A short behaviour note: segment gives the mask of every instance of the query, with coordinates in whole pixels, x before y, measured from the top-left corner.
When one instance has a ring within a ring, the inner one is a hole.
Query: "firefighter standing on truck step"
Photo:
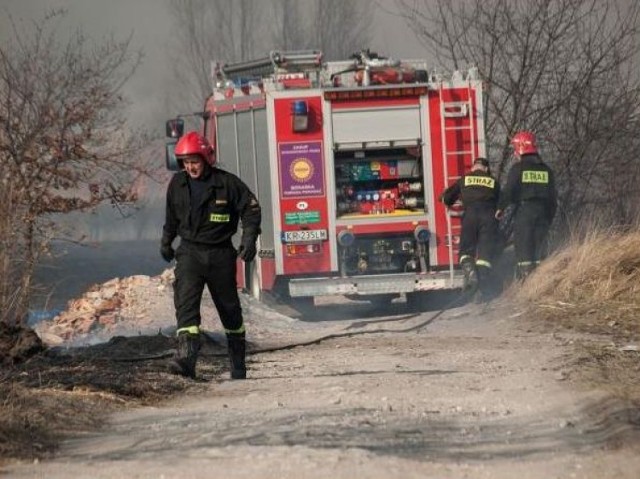
[[[465,276],[465,288],[469,290],[479,289],[479,299],[485,301],[490,297],[492,285],[492,262],[494,258],[498,235],[498,223],[495,216],[498,201],[500,194],[500,185],[491,175],[488,161],[484,158],[477,158],[474,162],[470,172],[464,175],[441,194],[441,201],[448,207],[452,207],[457,200],[461,199],[464,210],[459,255],[459,261]]]
[[[202,135],[192,131],[181,137],[175,146],[175,155],[183,169],[172,177],[166,194],[166,216],[160,250],[161,256],[168,262],[176,259],[174,290],[174,302],[176,311],[178,350],[169,367],[172,372],[191,378],[196,376],[195,368],[200,347],[201,303],[204,286],[208,288],[226,333],[232,379],[246,379],[245,352],[245,329],[236,280],[236,257],[248,263],[255,258],[257,237],[260,233],[261,208],[254,194],[237,176],[215,167],[215,155],[212,147]],[[232,237],[238,230],[238,222],[242,222],[242,239],[237,252],[232,243]],[[175,237],[180,235],[180,244],[175,252],[172,246]]]
[[[520,131],[514,135],[511,141],[516,162],[510,169],[505,187],[496,214],[496,218],[500,219],[505,208],[511,204],[516,206],[514,233],[514,239],[516,259],[516,275],[517,279],[523,279],[535,269],[547,253],[547,236],[557,208],[557,195],[553,171],[542,160],[538,153],[535,135],[528,131]]]

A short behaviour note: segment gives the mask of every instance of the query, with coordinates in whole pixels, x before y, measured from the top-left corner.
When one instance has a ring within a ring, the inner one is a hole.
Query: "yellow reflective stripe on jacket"
[[[473,261],[473,258],[469,255],[463,255],[459,257],[459,263],[462,263],[468,260],[471,261]]]
[[[476,266],[480,266],[488,268],[492,268],[492,264],[488,261],[480,259],[479,259],[477,260],[476,261]]]
[[[522,173],[522,183],[527,183],[548,184],[549,182],[549,174],[547,171],[525,170]]]
[[[237,334],[244,333],[246,330],[244,324],[240,327],[240,328],[232,330],[230,329],[225,329],[225,333],[232,334]]]
[[[209,219],[210,222],[217,222],[221,223],[224,222],[229,222],[230,220],[230,214],[221,214],[211,213]]]
[[[491,188],[495,188],[495,181],[493,178],[485,176],[464,176],[464,186],[481,186]]]
[[[176,334],[177,336],[181,333],[187,333],[197,335],[201,332],[199,326],[188,326],[190,327],[185,327],[177,329]]]

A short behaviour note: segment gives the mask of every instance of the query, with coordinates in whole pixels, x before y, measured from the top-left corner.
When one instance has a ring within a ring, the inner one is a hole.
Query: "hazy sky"
[[[84,31],[94,37],[114,33],[120,38],[133,32],[133,46],[141,48],[145,51],[144,63],[126,87],[126,94],[134,101],[133,114],[143,121],[156,114],[161,115],[163,111],[162,95],[166,94],[163,89],[171,80],[165,77],[171,73],[165,51],[170,41],[171,29],[171,18],[166,7],[168,0],[0,0],[0,15],[5,16],[7,10],[15,20],[31,18],[35,15],[38,19],[49,9],[64,7],[68,9],[70,22],[80,24]],[[397,58],[419,58],[424,54],[412,33],[405,28],[401,20],[386,13],[378,7],[372,31],[373,39],[371,49],[385,55]],[[392,9],[394,4],[393,0],[381,0],[380,4],[384,5],[385,9]],[[5,38],[8,31],[0,32],[0,40]]]

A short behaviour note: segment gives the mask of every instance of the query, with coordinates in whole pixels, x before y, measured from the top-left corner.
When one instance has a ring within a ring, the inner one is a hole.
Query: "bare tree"
[[[175,77],[180,89],[177,101],[191,106],[187,108],[200,107],[211,90],[211,61],[238,61],[250,59],[256,52],[256,46],[260,41],[266,2],[259,2],[251,0],[170,0],[170,12],[177,27],[177,34],[174,44],[176,49],[172,53]]]
[[[317,43],[322,50],[327,60],[340,60],[347,59],[354,53],[368,48],[371,40],[369,28],[373,22],[373,16],[374,10],[370,2],[361,0],[317,0],[315,20],[314,24],[316,32]]]
[[[302,2],[298,0],[272,0],[274,7],[275,17],[274,22],[275,28],[272,37],[272,41],[276,48],[287,50],[320,49],[326,60],[340,60],[349,58],[352,54],[367,48],[370,42],[369,28],[373,21],[373,9],[370,2],[362,0],[309,0]]]
[[[304,12],[309,10],[312,5],[308,2],[304,3],[299,0],[272,0],[274,15],[271,40],[275,48],[286,50],[301,50],[318,48],[318,44],[314,44],[315,40],[314,35],[310,34],[310,28],[314,27],[313,21],[309,18],[305,18]]]
[[[558,170],[561,187],[562,212],[574,218],[598,210],[612,216],[614,221],[628,221],[627,211],[640,200],[638,156],[640,152],[637,134],[639,102],[640,3],[611,0],[396,0],[402,15],[426,48],[437,60],[440,68],[448,70],[477,66],[487,86],[487,130],[491,156],[500,175],[507,168],[510,157],[507,140],[518,129],[527,128],[537,133],[548,161]],[[628,188],[622,196],[619,188],[623,184]]]
[[[5,27],[12,29],[12,39],[0,47],[0,157],[3,167],[0,171],[0,186],[3,211],[11,213],[4,216],[0,229],[0,321],[11,322],[24,319],[29,304],[34,269],[42,253],[46,251],[50,239],[63,233],[56,226],[56,219],[59,215],[88,210],[106,202],[123,211],[136,200],[136,178],[147,173],[148,169],[137,156],[144,137],[131,134],[123,115],[126,103],[120,92],[122,86],[138,66],[142,54],[131,52],[129,39],[120,42],[110,37],[100,42],[92,42],[80,31],[64,34],[65,11],[54,11],[41,20],[26,24],[16,24],[11,17],[5,18]]]
[[[171,13],[178,28],[173,55],[176,81],[181,86],[174,102],[183,105],[174,107],[182,112],[188,108],[198,108],[211,91],[210,64],[212,60],[232,63],[266,56],[272,50],[292,50],[321,49],[327,59],[346,59],[353,53],[367,47],[369,41],[368,28],[372,21],[373,11],[369,2],[362,0],[272,0],[268,2],[253,0],[172,0],[170,4]]]

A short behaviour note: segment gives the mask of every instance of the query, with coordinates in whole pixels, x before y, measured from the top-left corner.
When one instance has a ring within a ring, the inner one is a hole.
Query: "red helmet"
[[[196,131],[190,131],[181,137],[178,141],[175,148],[175,156],[180,163],[181,157],[189,155],[200,155],[204,161],[212,166],[214,165],[216,160],[213,148],[207,139]]]
[[[527,154],[537,154],[538,152],[535,135],[528,131],[520,131],[515,134],[511,140],[511,144],[513,147],[516,154],[520,156]]]

